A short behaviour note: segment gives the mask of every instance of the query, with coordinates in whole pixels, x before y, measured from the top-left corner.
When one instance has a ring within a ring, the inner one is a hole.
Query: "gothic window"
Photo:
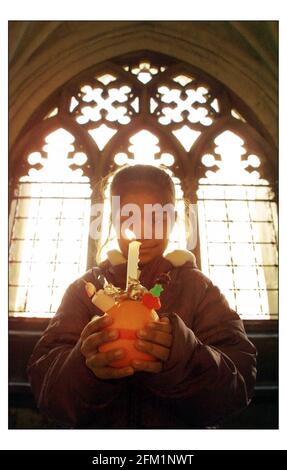
[[[190,247],[190,241],[198,240],[196,247],[192,246],[202,271],[218,285],[233,307],[246,319],[264,319],[277,318],[277,284],[276,213],[273,150],[264,131],[244,104],[220,83],[195,68],[165,56],[144,52],[133,56],[121,57],[94,67],[72,80],[55,93],[35,114],[24,129],[12,152],[11,183],[10,314],[14,316],[51,316],[56,310],[65,288],[98,260],[105,258],[107,251],[116,246],[115,235],[109,224],[110,208],[107,190],[104,196],[104,214],[102,218],[100,242],[89,237],[90,209],[93,203],[103,201],[99,189],[102,179],[119,167],[141,163],[159,166],[170,174],[175,184],[178,219],[172,234],[168,250]],[[186,209],[187,203],[197,204],[197,232],[191,234]]]
[[[252,319],[259,317],[263,318],[276,317],[277,307],[277,256],[276,205],[273,201],[273,195],[267,180],[260,178],[259,170],[261,163],[259,156],[247,151],[244,147],[244,141],[233,132],[227,130],[220,133],[214,140],[214,153],[202,155],[202,163],[207,169],[213,167],[213,171],[207,170],[205,177],[199,179],[198,202],[199,223],[202,270],[222,288],[229,302],[242,316]]]
[[[58,307],[65,287],[83,272],[86,268],[88,232],[89,224],[90,190],[89,181],[80,168],[73,171],[70,164],[80,166],[87,160],[86,154],[76,150],[73,135],[60,128],[45,137],[45,143],[40,151],[29,153],[27,161],[31,167],[26,176],[20,177],[16,195],[12,205],[14,219],[11,236],[10,257],[10,266],[9,309],[12,316],[24,315],[29,316],[50,316]]]

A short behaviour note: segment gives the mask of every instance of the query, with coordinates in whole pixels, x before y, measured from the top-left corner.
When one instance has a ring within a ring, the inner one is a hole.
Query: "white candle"
[[[139,251],[141,243],[135,240],[134,240],[130,242],[129,247],[128,253],[127,272],[126,289],[128,289],[129,282],[129,278],[136,279],[138,279],[138,271],[139,255]],[[127,237],[132,240],[135,236],[133,232],[128,229],[127,228],[126,233]]]

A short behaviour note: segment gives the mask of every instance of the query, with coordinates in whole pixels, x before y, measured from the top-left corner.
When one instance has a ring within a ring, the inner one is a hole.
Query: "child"
[[[155,237],[155,219],[152,223],[152,238],[145,239],[141,231],[140,265],[140,283],[150,290],[159,276],[168,274],[170,281],[168,286],[161,295],[160,319],[137,333],[136,347],[153,355],[157,361],[135,362],[131,366],[119,369],[114,368],[109,365],[116,358],[123,357],[123,351],[115,349],[105,353],[98,351],[98,347],[104,342],[116,340],[118,333],[117,329],[108,333],[105,327],[113,324],[110,316],[103,313],[94,306],[86,294],[83,279],[92,282],[98,287],[101,274],[111,283],[125,289],[127,264],[128,242],[121,234],[118,239],[120,250],[110,252],[107,259],[68,287],[58,311],[35,348],[29,362],[28,371],[31,385],[39,407],[45,414],[71,427],[90,428],[202,428],[216,425],[230,414],[247,406],[251,398],[256,376],[256,350],[247,338],[242,322],[215,285],[197,269],[193,255],[187,251],[178,250],[163,257],[168,243],[168,223],[164,218],[162,238]],[[145,204],[175,204],[175,195],[173,182],[166,172],[150,165],[136,165],[119,170],[114,177],[111,186],[111,195],[120,197],[121,207],[130,203],[137,204],[143,211]]]

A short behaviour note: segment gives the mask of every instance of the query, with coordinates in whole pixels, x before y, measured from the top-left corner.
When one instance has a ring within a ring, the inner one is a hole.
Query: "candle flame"
[[[130,241],[135,240],[136,240],[136,236],[133,231],[129,230],[131,229],[126,229],[125,232],[126,238],[130,240]]]

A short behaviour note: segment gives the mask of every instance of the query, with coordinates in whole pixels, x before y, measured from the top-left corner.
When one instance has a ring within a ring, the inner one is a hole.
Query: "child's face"
[[[169,228],[167,221],[167,215],[164,211],[163,216],[159,218],[162,223],[162,236],[156,238],[156,226],[157,220],[154,214],[152,216],[149,220],[151,222],[151,226],[144,217],[146,204],[152,205],[159,204],[163,207],[166,203],[166,201],[160,193],[156,191],[150,191],[138,188],[130,193],[125,193],[120,200],[121,210],[125,204],[134,204],[139,207],[141,216],[140,221],[141,236],[136,239],[141,242],[139,255],[141,264],[145,264],[151,261],[158,256],[161,256],[165,250],[168,244],[169,231],[171,230],[172,226]],[[118,242],[123,255],[127,258],[128,254],[128,249],[130,241],[124,237],[121,229],[121,233]],[[150,227],[149,239],[144,237],[145,223]],[[121,226],[131,216],[131,212],[128,216],[121,216]],[[134,231],[132,226],[128,227]]]

